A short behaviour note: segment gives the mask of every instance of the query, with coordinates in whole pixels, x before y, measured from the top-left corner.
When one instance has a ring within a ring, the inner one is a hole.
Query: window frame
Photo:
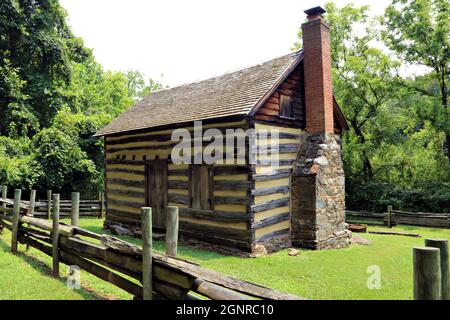
[[[292,97],[288,95],[280,94],[279,97],[279,116],[280,118],[291,119],[295,119],[294,114],[294,112],[293,107],[294,109],[293,99]],[[285,100],[289,101],[290,107],[290,113],[288,116],[285,111],[285,108],[282,107],[285,106],[285,103],[283,103],[283,100]]]

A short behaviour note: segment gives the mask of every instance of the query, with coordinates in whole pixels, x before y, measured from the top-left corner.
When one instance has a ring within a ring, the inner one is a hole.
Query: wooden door
[[[152,207],[152,219],[153,227],[160,229],[165,229],[166,214],[168,198],[168,189],[167,176],[168,166],[166,160],[152,160],[146,162],[145,170],[146,182],[145,184],[146,188],[145,192],[146,196],[146,206]]]

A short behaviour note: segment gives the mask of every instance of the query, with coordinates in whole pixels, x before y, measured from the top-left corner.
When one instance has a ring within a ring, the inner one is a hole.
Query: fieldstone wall
[[[291,182],[291,242],[295,246],[313,249],[327,249],[348,247],[350,243],[351,232],[346,229],[345,216],[345,181],[340,146],[334,134],[324,133],[318,133],[312,134],[304,133]]]

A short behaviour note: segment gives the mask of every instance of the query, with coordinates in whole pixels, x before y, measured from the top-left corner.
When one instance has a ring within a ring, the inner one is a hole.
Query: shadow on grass
[[[34,269],[41,273],[45,276],[50,277],[54,279],[52,275],[52,269],[44,262],[35,257],[30,256],[23,252],[18,252],[17,256],[23,260]],[[72,289],[86,299],[106,300],[106,298],[96,293],[88,288],[83,287],[80,289]],[[4,239],[0,239],[0,248],[3,252],[10,253],[10,245],[6,244]],[[56,279],[66,285],[67,277],[61,277]]]

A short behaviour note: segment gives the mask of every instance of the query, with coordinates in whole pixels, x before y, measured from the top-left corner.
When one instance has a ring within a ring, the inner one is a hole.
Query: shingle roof
[[[272,90],[286,77],[302,58],[301,51],[297,51],[254,66],[208,79],[154,92],[148,95],[134,106],[116,118],[106,126],[97,132],[95,136],[101,136],[141,129],[157,127],[165,125],[237,115],[246,115]]]

